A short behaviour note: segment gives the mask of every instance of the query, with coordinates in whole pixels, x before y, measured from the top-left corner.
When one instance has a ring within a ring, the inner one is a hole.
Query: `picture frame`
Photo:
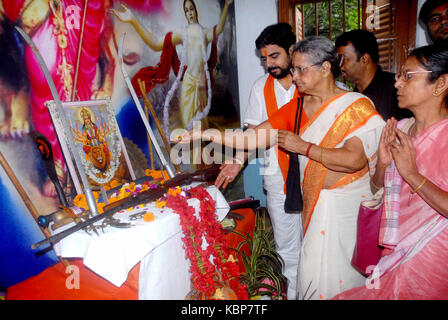
[[[81,172],[75,166],[76,163],[82,163],[83,171],[89,179],[89,181],[99,186],[103,186],[108,183],[115,177],[120,166],[126,165],[127,169],[132,180],[136,179],[134,171],[128,154],[117,122],[115,116],[110,99],[104,99],[100,100],[81,101],[71,102],[62,102],[62,107],[65,115],[59,113],[54,100],[47,101],[45,104],[49,112],[70,174],[77,194],[83,193],[83,188],[80,182],[80,176]],[[75,150],[70,150],[68,140],[67,134],[71,134],[74,142]],[[67,121],[70,132],[68,133],[64,132],[62,121]],[[78,157],[79,161],[74,161],[74,157]]]

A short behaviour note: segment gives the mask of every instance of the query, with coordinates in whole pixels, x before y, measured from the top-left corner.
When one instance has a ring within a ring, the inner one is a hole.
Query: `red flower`
[[[191,265],[190,269],[192,282],[195,289],[204,294],[205,298],[210,299],[214,296],[217,286],[218,272],[222,279],[236,294],[238,299],[248,299],[247,287],[239,282],[240,275],[238,267],[235,262],[228,261],[229,251],[221,224],[217,220],[215,213],[216,208],[216,204],[207,191],[202,187],[195,187],[188,191],[190,197],[200,200],[200,209],[199,214],[200,220],[196,218],[194,209],[188,205],[187,198],[177,194],[168,194],[166,198],[166,206],[170,208],[180,216],[180,222],[184,235],[183,240],[186,256],[190,261]],[[204,250],[202,246],[203,236],[207,242],[207,246]]]

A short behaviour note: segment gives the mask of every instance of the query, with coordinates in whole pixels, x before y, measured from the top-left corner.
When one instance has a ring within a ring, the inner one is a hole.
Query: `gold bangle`
[[[378,190],[380,190],[382,187],[377,186],[374,182],[372,178],[371,181],[371,182],[374,187]]]
[[[422,188],[422,187],[427,181],[427,180],[425,177],[423,180],[418,187],[417,187],[413,190],[410,192],[413,194],[415,194],[418,190]]]

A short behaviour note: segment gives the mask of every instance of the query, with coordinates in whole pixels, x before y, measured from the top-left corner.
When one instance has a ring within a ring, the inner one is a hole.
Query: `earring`
[[[438,95],[438,90],[434,90],[433,93],[433,95]]]

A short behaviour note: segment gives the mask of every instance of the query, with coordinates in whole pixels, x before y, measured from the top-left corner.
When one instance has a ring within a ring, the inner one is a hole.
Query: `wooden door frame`
[[[395,60],[398,63],[394,66],[397,69],[404,64],[410,49],[415,48],[417,17],[417,12],[418,2],[414,0],[395,0],[394,4],[396,8],[399,7],[399,10],[395,10],[396,14],[395,18],[396,23],[395,24],[397,40],[397,52],[395,52]],[[303,0],[278,0],[278,21],[288,23],[296,30],[294,15],[294,8],[297,3],[303,2]],[[362,10],[362,29],[366,28],[365,23],[366,19],[365,10]],[[367,0],[358,0],[361,1],[362,8],[366,8]],[[409,23],[401,23],[406,20]],[[309,3],[314,1],[305,1]]]

